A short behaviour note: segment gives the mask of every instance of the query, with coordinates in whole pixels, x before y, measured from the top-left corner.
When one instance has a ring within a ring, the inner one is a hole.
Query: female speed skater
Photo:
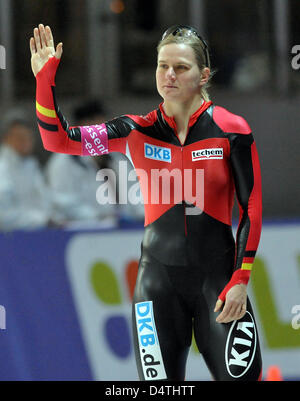
[[[252,308],[247,295],[247,285],[260,238],[262,219],[260,166],[255,142],[250,128],[245,119],[211,102],[206,88],[212,74],[208,46],[195,29],[184,25],[173,26],[164,33],[157,47],[156,85],[163,102],[154,110],[144,116],[124,115],[98,125],[71,128],[58,106],[55,93],[55,75],[62,56],[62,42],[55,47],[50,27],[40,24],[34,31],[30,43],[32,69],[36,79],[36,112],[39,129],[45,150],[77,155],[96,156],[113,152],[120,152],[126,155],[136,169],[145,203],[145,229],[132,308],[132,321],[136,362],[140,380],[158,380],[181,381],[185,379],[186,364],[193,331],[197,345],[214,380],[239,381],[252,381],[261,379],[262,364],[258,335]],[[232,232],[232,211],[235,193],[241,214],[235,239]],[[152,195],[166,189],[166,175],[170,178],[170,198],[153,202]],[[155,185],[149,178],[155,172],[162,175]]]

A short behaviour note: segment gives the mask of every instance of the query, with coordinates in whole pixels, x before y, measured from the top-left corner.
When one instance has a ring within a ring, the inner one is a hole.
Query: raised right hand
[[[30,38],[31,64],[32,70],[35,77],[47,62],[49,58],[54,56],[58,59],[60,59],[63,51],[62,48],[63,44],[60,42],[57,46],[55,51],[53,36],[51,30],[49,26],[44,27],[44,24],[39,24],[39,26],[35,28],[33,32],[34,36]]]

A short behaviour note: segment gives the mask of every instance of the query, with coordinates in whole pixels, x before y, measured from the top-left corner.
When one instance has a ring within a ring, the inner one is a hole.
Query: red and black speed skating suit
[[[261,176],[256,146],[249,126],[245,119],[207,101],[191,116],[185,143],[181,144],[177,135],[175,120],[164,113],[163,105],[145,116],[125,115],[97,126],[70,128],[55,101],[55,75],[59,60],[52,57],[37,75],[37,116],[39,128],[45,149],[50,151],[80,155],[98,155],[110,152],[120,152],[128,156],[137,170],[143,170],[147,175],[138,174],[142,193],[148,199],[145,203],[145,231],[133,303],[133,332],[138,372],[141,380],[184,380],[186,363],[193,330],[197,345],[214,379],[219,380],[258,380],[261,374],[261,357],[257,331],[250,302],[247,300],[247,312],[243,318],[232,323],[222,324],[216,322],[216,313],[212,312],[218,297],[224,301],[228,290],[235,284],[248,283],[261,232]],[[181,178],[181,187],[175,196],[175,180],[170,179],[170,198],[168,202],[150,202],[149,194],[163,189],[162,180],[158,181],[156,189],[149,178],[152,171],[171,173],[175,171]],[[235,192],[240,210],[239,224],[235,241],[232,232],[231,218]],[[194,198],[200,178],[196,174],[197,169],[203,172],[201,211]],[[192,175],[186,178],[185,171],[190,171]]]

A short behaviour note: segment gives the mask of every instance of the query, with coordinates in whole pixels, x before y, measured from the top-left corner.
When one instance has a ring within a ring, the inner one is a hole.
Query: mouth
[[[165,88],[177,88],[177,86],[171,85],[164,85]]]

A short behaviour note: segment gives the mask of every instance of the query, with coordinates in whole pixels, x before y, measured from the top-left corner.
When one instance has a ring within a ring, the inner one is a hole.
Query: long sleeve
[[[75,155],[82,155],[81,133],[79,128],[70,128],[68,123],[60,111],[55,98],[55,76],[60,60],[54,57],[51,57],[36,77],[36,107],[37,121],[43,144],[45,149],[53,152],[74,154]]]
[[[53,152],[87,156],[97,156],[108,153],[111,151],[126,153],[126,147],[127,137],[135,126],[134,120],[128,116],[122,116],[102,124],[76,127],[71,127],[60,110],[56,100],[55,89],[55,76],[60,60],[52,56],[36,76],[36,107],[37,121],[43,144],[45,149]]]
[[[247,284],[249,280],[254,259],[259,243],[261,233],[262,221],[262,207],[261,184],[261,178],[260,167],[256,145],[251,132],[247,134],[230,134],[229,137],[231,150],[230,153],[230,161],[235,185],[236,195],[240,211],[239,222],[236,238],[236,254],[234,270],[232,277],[230,281],[219,296],[220,300],[224,300],[228,291],[233,285],[242,283]]]
[[[234,140],[231,149],[231,163],[234,176],[236,192],[240,213],[239,224],[237,232],[237,246],[235,267],[235,271],[240,269],[250,273],[260,238],[262,223],[262,209],[261,186],[261,179],[260,168],[257,150],[252,134],[248,135],[239,135]]]

